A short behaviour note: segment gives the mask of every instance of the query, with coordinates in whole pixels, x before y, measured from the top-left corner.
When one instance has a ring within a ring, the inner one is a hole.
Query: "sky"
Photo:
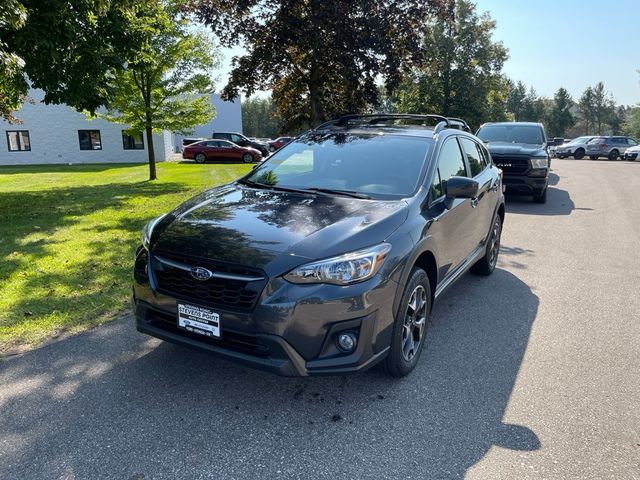
[[[640,69],[640,0],[528,0],[476,0],[478,12],[488,11],[497,24],[493,39],[503,42],[508,49],[510,57],[503,69],[504,73],[514,80],[522,80],[528,87],[532,85],[541,96],[551,97],[561,85],[577,100],[587,87],[603,81],[608,92],[612,94],[617,104],[634,105],[640,103],[640,76],[636,70]],[[231,58],[243,52],[241,48],[223,50],[224,59],[219,85],[223,87],[229,74]]]

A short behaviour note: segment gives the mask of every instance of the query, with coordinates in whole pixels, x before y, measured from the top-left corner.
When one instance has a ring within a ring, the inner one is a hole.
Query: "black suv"
[[[424,342],[428,319],[434,301],[469,269],[484,276],[493,273],[496,264],[505,212],[501,175],[481,141],[467,131],[465,122],[434,115],[394,115],[343,116],[293,140],[246,176],[230,184],[208,190],[149,223],[143,231],[143,242],[136,252],[133,299],[138,331],[283,375],[306,375],[362,371],[380,362],[387,373],[397,377],[409,373],[418,361]]]
[[[538,203],[545,203],[547,198],[548,176],[550,165],[550,159],[547,149],[546,135],[542,124],[526,122],[506,122],[504,123],[489,123],[482,125],[476,134],[488,147],[494,162],[504,173],[504,182],[507,194],[532,196],[534,201]]]
[[[269,146],[267,143],[257,141],[253,141],[241,134],[233,132],[215,132],[215,130],[212,134],[212,139],[217,139],[226,140],[230,141],[239,146],[244,147],[249,147],[254,148],[258,150],[262,153],[263,157],[267,157],[270,153]]]

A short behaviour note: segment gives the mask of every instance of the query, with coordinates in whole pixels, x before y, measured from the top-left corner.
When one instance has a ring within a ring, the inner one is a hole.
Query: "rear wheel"
[[[274,146],[269,146],[269,152],[274,152],[276,149]]]
[[[206,156],[202,153],[198,153],[197,155],[196,153],[195,159],[196,163],[202,164],[206,162]]]
[[[617,159],[619,156],[619,151],[615,149],[609,153],[608,158],[610,160],[617,160]]]
[[[579,160],[580,160],[584,157],[585,153],[585,150],[582,148],[578,148],[574,153],[574,159]]]
[[[411,372],[417,363],[424,345],[424,339],[431,307],[431,292],[429,279],[425,271],[415,266],[411,272],[403,293],[399,308],[394,323],[389,354],[381,366],[384,372],[390,376],[401,377]]]
[[[543,192],[538,195],[536,195],[533,197],[533,201],[536,203],[538,203],[542,204],[546,203],[547,197],[547,188],[545,188]]]
[[[254,159],[253,160],[253,156],[249,153],[245,153],[242,158],[244,163],[252,163]]]
[[[497,215],[494,220],[487,244],[484,256],[473,265],[470,272],[480,275],[490,275],[495,269],[499,253],[502,224],[501,216]]]

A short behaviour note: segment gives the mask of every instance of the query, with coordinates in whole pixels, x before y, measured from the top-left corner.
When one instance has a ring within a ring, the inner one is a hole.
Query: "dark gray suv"
[[[469,132],[465,122],[434,115],[397,115],[345,116],[293,140],[243,178],[205,192],[149,223],[143,231],[143,241],[136,253],[133,296],[137,330],[150,335],[284,375],[332,374],[362,371],[378,363],[392,376],[404,376],[414,368],[424,345],[429,314],[435,301],[468,270],[487,276],[495,270],[505,212],[501,173],[480,140]]]

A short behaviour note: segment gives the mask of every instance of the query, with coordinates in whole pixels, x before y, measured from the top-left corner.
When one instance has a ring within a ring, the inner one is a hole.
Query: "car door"
[[[204,152],[208,160],[219,160],[220,156],[219,152],[218,143],[217,141],[205,141],[204,144]]]
[[[239,161],[243,153],[242,149],[237,146],[231,142],[225,141],[219,141],[223,158],[226,161],[235,162]]]
[[[430,184],[430,196],[428,216],[436,219],[430,230],[438,249],[439,278],[444,279],[452,275],[464,262],[477,247],[477,209],[473,207],[471,199],[455,199],[450,202],[449,209],[445,205],[446,181],[454,176],[469,176],[462,152],[456,136],[450,136],[443,143],[438,154],[437,167]]]
[[[496,169],[493,169],[488,155],[480,144],[467,137],[459,137],[460,143],[466,156],[467,164],[471,177],[479,183],[479,190],[476,200],[476,207],[477,211],[476,220],[476,232],[478,244],[482,244],[485,240],[492,224],[496,204],[499,194],[499,177]]]

